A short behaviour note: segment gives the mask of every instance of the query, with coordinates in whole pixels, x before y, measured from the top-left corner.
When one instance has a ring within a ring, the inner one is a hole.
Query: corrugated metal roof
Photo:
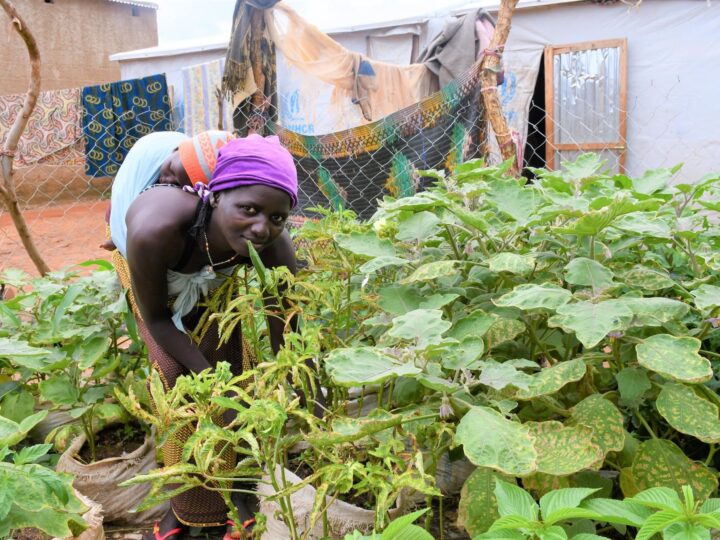
[[[451,10],[451,15],[459,15],[482,8],[492,12],[498,12],[501,3],[500,0],[469,0],[466,5],[462,5]],[[585,0],[519,0],[516,9],[522,9],[540,7],[544,7],[559,4],[563,4],[579,2]]]
[[[163,45],[142,49],[117,53],[109,56],[109,61],[115,61],[132,60],[142,58],[147,58],[171,56],[197,52],[228,49],[229,37],[210,36],[208,37],[180,41],[167,45]]]
[[[111,2],[124,4],[141,7],[157,10],[159,7],[157,3],[147,1],[135,0],[108,0]]]

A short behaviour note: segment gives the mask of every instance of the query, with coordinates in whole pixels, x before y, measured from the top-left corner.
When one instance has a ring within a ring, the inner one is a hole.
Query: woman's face
[[[213,212],[214,218],[230,247],[237,253],[243,256],[248,256],[247,242],[250,240],[257,252],[261,252],[274,242],[284,229],[291,207],[291,199],[283,190],[259,184],[232,189],[220,193],[217,206]]]
[[[191,186],[191,183],[186,171],[181,162],[179,151],[176,149],[163,163],[160,168],[158,183],[167,184],[176,184],[182,186]]]

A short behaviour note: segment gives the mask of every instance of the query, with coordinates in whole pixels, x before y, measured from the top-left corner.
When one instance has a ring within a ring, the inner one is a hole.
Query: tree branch
[[[485,108],[502,155],[504,160],[516,157],[516,146],[513,140],[505,117],[502,110],[497,89],[497,74],[501,68],[501,62],[502,52],[508,37],[511,26],[512,14],[518,0],[502,0],[493,37],[482,61],[481,68],[481,91]],[[517,161],[512,169],[514,173],[519,174],[520,165]]]
[[[9,17],[13,26],[25,43],[30,59],[31,76],[29,88],[21,111],[15,120],[8,134],[0,154],[2,166],[3,184],[0,189],[0,198],[10,213],[19,236],[29,256],[42,276],[46,274],[51,270],[41,256],[35,245],[28,227],[23,215],[19,208],[13,178],[13,159],[20,138],[35,107],[40,89],[41,82],[39,50],[35,39],[24,21],[10,0],[0,0],[0,5]]]

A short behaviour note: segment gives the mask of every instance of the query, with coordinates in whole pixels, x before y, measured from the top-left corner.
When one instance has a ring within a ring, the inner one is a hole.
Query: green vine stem
[[[639,408],[636,408],[635,411],[641,423],[645,428],[651,436],[654,439],[658,439],[657,435],[656,434],[645,418],[639,410]]]
[[[713,443],[712,443],[709,450],[708,455],[705,461],[705,466],[710,466],[712,462],[714,456],[718,449],[717,444]]]

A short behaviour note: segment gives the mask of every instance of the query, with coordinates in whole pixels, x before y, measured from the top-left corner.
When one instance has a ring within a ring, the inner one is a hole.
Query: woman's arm
[[[133,230],[129,222],[127,248],[129,265],[135,297],[144,323],[157,344],[178,362],[193,373],[212,367],[190,337],[177,329],[172,320],[172,312],[168,306],[167,261],[172,250],[167,246],[174,245],[167,232],[157,228],[149,227],[141,233]]]

